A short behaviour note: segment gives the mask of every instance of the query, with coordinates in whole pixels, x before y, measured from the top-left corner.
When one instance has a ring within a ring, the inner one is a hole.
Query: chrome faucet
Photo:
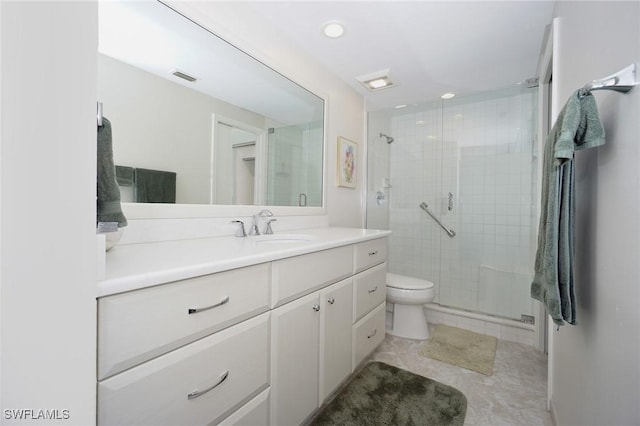
[[[250,229],[249,234],[250,235],[260,235],[260,232],[258,227],[259,219],[262,217],[269,217],[273,216],[273,214],[270,210],[266,209],[263,209],[257,214],[253,216],[253,223]]]

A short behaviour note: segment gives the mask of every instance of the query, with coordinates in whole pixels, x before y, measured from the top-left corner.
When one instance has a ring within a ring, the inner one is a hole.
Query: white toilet
[[[425,340],[429,338],[429,332],[423,305],[432,301],[435,296],[434,283],[421,279],[391,273],[387,273],[387,283],[386,290],[387,302],[394,304],[393,309],[392,324],[387,333],[400,337],[421,340]]]

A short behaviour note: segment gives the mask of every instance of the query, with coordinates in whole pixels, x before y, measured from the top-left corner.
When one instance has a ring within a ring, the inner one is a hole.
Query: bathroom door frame
[[[219,133],[218,126],[228,126],[232,128],[236,128],[256,135],[255,146],[255,171],[254,194],[254,201],[253,205],[263,205],[266,198],[266,157],[267,153],[266,148],[266,131],[262,129],[237,120],[231,119],[215,113],[212,116],[211,160],[210,165],[210,204],[216,204],[217,192],[216,163],[219,155],[217,145]]]

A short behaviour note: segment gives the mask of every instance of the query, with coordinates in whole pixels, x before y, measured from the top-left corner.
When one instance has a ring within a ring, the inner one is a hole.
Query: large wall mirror
[[[117,169],[123,202],[146,203],[145,209],[156,207],[167,209],[167,204],[190,205],[245,205],[323,207],[324,100],[273,70],[158,1],[101,1],[99,6],[98,99],[112,127],[114,159]]]

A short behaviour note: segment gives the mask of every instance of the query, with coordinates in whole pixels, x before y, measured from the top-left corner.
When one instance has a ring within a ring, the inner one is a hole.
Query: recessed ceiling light
[[[455,95],[454,93],[446,93],[440,96],[442,97],[440,98],[445,99],[451,99],[456,96]]]
[[[345,34],[345,29],[344,25],[340,22],[336,21],[328,21],[323,26],[323,31],[324,35],[330,38],[338,38]]]
[[[366,81],[365,84],[369,86],[372,90],[383,88],[387,86],[392,84],[388,78],[384,77],[383,78],[379,78],[372,80]]]

